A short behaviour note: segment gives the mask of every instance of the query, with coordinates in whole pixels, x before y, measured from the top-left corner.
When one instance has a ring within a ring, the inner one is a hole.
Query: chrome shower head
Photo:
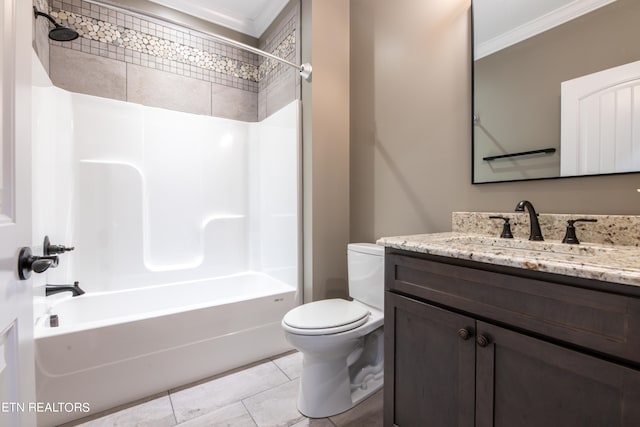
[[[54,24],[55,28],[51,29],[49,33],[49,37],[51,40],[63,42],[67,41],[71,41],[76,39],[80,36],[75,30],[59,25],[50,15],[43,12],[38,11],[34,5],[33,9],[34,11],[34,15],[36,19],[40,16],[47,18],[50,22]]]

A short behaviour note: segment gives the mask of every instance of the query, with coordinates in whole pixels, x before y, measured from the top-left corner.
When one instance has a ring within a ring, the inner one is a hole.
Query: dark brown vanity
[[[385,356],[384,425],[406,427],[635,427],[640,426],[640,286],[627,285],[586,278],[489,263],[386,247],[385,264]]]

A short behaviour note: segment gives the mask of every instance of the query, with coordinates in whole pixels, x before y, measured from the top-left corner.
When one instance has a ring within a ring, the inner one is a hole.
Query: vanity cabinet
[[[640,426],[640,295],[635,287],[456,259],[415,253],[387,248],[385,263],[385,360],[384,425],[406,427],[420,426],[439,427],[566,427]]]

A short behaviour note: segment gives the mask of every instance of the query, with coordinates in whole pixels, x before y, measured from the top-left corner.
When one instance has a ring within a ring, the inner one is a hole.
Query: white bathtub
[[[48,327],[48,316],[37,323],[35,332],[37,400],[41,402],[89,402],[91,413],[44,413],[38,420],[38,426],[50,426],[88,415],[185,384],[289,350],[280,326],[282,316],[299,302],[296,289],[263,273],[248,273],[220,278],[156,286],[115,292],[91,293],[61,300],[52,307],[51,314],[58,314],[59,327]]]

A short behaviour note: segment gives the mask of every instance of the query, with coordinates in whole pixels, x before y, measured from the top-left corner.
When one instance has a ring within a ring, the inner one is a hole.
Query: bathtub
[[[90,413],[47,412],[39,414],[38,426],[51,426],[82,417],[229,370],[292,349],[285,341],[280,322],[284,314],[299,303],[299,296],[293,287],[262,273],[247,273],[206,280],[167,284],[121,291],[90,293],[77,297],[63,298],[52,306],[49,314],[36,322],[35,336],[37,398],[38,402],[81,402],[90,404]],[[50,315],[58,315],[59,327],[49,327]]]

